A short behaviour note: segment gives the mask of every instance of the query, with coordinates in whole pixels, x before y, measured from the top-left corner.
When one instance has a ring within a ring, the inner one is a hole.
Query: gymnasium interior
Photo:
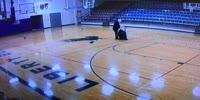
[[[0,94],[0,100],[200,100],[200,6],[200,0],[0,0]],[[127,40],[116,40],[113,28],[115,21],[118,21],[120,25],[120,30],[123,30],[127,36]]]

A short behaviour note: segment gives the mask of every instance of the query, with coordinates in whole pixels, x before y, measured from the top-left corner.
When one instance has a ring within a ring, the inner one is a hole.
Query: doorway
[[[51,13],[50,16],[51,27],[60,27],[61,25],[61,13]]]
[[[43,29],[43,15],[34,15],[36,16],[32,16],[30,17],[32,30],[37,29]]]
[[[77,22],[80,26],[82,19],[82,11],[77,11]]]

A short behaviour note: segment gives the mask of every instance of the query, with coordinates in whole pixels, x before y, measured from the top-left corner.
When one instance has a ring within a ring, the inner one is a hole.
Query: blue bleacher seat
[[[117,16],[117,18],[123,18],[128,21],[128,20],[133,21],[133,20],[138,21],[145,21],[150,22],[148,21],[157,22],[167,23],[178,24],[191,25],[195,25],[195,26],[199,24],[200,22],[200,13],[196,11],[194,12],[190,12],[186,10],[183,9],[182,2],[156,2],[156,3],[151,1],[139,2],[140,1],[136,2],[131,6],[133,7],[126,10]],[[127,17],[129,18],[126,18]]]

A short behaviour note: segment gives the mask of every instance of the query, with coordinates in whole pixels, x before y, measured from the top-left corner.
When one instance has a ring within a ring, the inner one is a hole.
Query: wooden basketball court
[[[76,26],[72,25],[58,28],[46,29],[42,31],[27,32],[0,38],[0,91],[4,92],[6,98],[18,98],[21,100],[83,100],[200,100],[200,37],[190,33],[161,30],[138,28],[127,28],[128,41],[114,40],[114,32],[112,31],[112,27],[92,26]]]

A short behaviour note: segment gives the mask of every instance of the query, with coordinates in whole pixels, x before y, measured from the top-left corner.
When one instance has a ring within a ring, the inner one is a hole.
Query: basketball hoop
[[[83,0],[83,7],[86,9],[90,8],[94,8],[94,6],[95,0]]]
[[[91,8],[95,8],[94,7],[95,0],[83,0],[83,6],[84,8],[90,10],[88,11],[90,16],[91,13]]]

